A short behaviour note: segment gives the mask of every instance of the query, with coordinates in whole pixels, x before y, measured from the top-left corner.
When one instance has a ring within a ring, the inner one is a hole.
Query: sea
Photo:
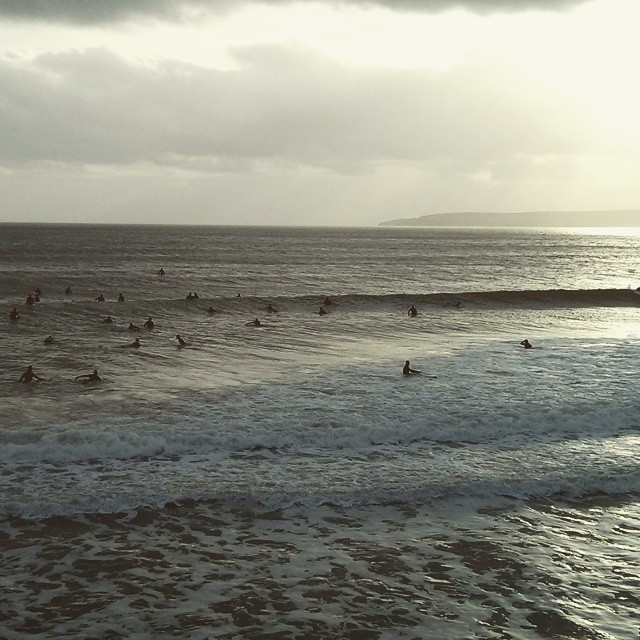
[[[0,639],[71,639],[415,640],[530,639],[628,640],[640,638],[640,294],[640,229],[315,228],[2,224],[0,232]],[[42,380],[18,383],[28,365]],[[74,378],[99,370],[100,383]],[[402,375],[406,360],[422,374]]]

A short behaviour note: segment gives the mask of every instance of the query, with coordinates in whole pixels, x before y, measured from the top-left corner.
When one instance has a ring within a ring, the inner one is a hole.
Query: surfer
[[[153,322],[152,317],[149,316],[147,321],[144,323],[144,327],[147,329],[153,329],[155,325],[154,320]]]
[[[114,322],[112,317],[109,314],[103,321],[103,323],[110,324]]]
[[[194,299],[194,296],[192,292],[189,292],[187,296],[186,295],[186,300],[190,300],[189,301]]]
[[[131,322],[130,322],[127,330],[139,332],[140,330],[140,328],[136,325],[135,325]]]
[[[30,364],[22,374],[18,381],[19,382],[28,383],[35,379],[39,381],[45,379],[40,377],[33,371],[33,368]]]
[[[189,344],[180,336],[182,335],[178,334],[177,333],[176,338],[178,342],[178,348],[183,348],[187,346]]]
[[[319,308],[318,314],[321,316],[327,315],[327,313],[323,306]]]
[[[65,295],[71,295],[72,293],[72,291],[70,287],[67,287],[65,291]]]
[[[520,343],[525,349],[530,349],[534,347],[532,345],[528,340],[527,338]]]
[[[414,305],[412,305],[408,310],[408,316],[412,317],[416,317],[418,314],[418,312]]]
[[[105,302],[105,298],[104,298],[103,294],[99,294],[95,299],[95,301],[100,302]]]
[[[34,303],[34,298],[29,294],[26,299],[25,304],[28,305],[33,305]]]
[[[123,294],[121,292],[118,297],[118,301],[119,303],[123,303],[125,300],[125,298]]]
[[[138,337],[136,337],[134,341],[130,344],[125,346],[127,348],[136,348],[136,349],[141,347],[141,344]]]
[[[98,373],[98,369],[94,369],[93,373],[87,374],[79,375],[74,378],[74,381],[80,380],[84,380],[87,382],[100,382],[101,378]]]
[[[212,315],[219,312],[218,310],[210,306],[207,310],[207,313],[211,315]]]
[[[328,297],[325,297],[324,303],[324,306],[329,306],[333,304],[332,300]]]
[[[245,326],[254,326],[258,327],[262,326],[262,325],[261,321],[257,318],[254,320],[246,323]]]
[[[42,292],[40,288],[38,287],[37,286],[34,290],[34,294],[39,297],[40,296],[42,295]]]
[[[412,369],[410,366],[410,362],[411,361],[407,360],[403,368],[402,373],[406,376],[414,374],[420,374],[421,372],[422,371],[416,369]]]
[[[158,271],[158,275],[160,276],[164,276],[165,274],[165,272],[163,268],[162,268]]]
[[[10,313],[9,316],[11,322],[16,322],[20,317],[20,316],[15,306]]]
[[[46,345],[50,345],[54,343],[54,338],[50,335],[44,339],[44,344]]]
[[[275,308],[270,304],[264,309],[270,313],[277,313],[277,309]]]

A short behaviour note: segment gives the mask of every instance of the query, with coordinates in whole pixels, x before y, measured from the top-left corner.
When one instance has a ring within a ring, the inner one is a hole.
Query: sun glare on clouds
[[[183,192],[186,179],[196,208],[217,200],[221,210],[238,188],[256,203],[262,200],[297,215],[292,197],[300,189],[328,200],[317,209],[339,217],[353,210],[351,221],[373,221],[396,202],[407,216],[437,209],[635,208],[640,198],[635,176],[640,166],[640,90],[634,76],[640,48],[634,32],[640,21],[640,3],[636,0],[593,0],[544,11],[531,9],[477,13],[457,7],[434,12],[392,8],[365,2],[234,3],[225,12],[187,13],[177,20],[142,17],[90,25],[0,20],[1,70],[7,80],[4,160],[12,173],[5,173],[5,182],[20,203],[21,184],[9,181],[20,169],[38,171],[45,163],[57,168],[60,187],[71,195],[86,185],[103,188],[108,180],[123,187],[109,189],[120,198],[159,200],[162,189]],[[233,200],[240,216],[248,197]],[[30,130],[23,136],[20,127],[28,121]]]

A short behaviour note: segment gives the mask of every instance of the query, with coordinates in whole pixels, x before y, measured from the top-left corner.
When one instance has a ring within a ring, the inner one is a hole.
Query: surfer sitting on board
[[[180,334],[178,334],[177,333],[176,338],[178,342],[178,348],[182,348],[187,346],[188,343],[182,338]]]
[[[527,340],[529,339],[525,339],[520,343],[525,349],[529,349],[533,348],[532,344]]]
[[[20,318],[20,316],[18,312],[16,307],[14,307],[10,313],[9,316],[11,321],[15,322],[16,321]]]
[[[402,373],[405,375],[420,374],[421,372],[422,371],[410,368],[410,362],[411,361],[407,360],[404,365]]]
[[[44,379],[38,376],[33,370],[32,364],[31,366],[30,364],[22,374],[18,381],[19,382],[28,383],[35,379],[39,381]]]
[[[246,323],[245,326],[254,326],[258,327],[262,326],[262,325],[261,321],[257,318],[254,320]]]
[[[418,314],[418,312],[414,305],[412,305],[408,310],[408,316],[412,317],[416,317]]]
[[[98,369],[94,369],[93,373],[80,375],[74,378],[75,381],[80,380],[84,380],[88,382],[100,382],[101,378],[98,373]]]

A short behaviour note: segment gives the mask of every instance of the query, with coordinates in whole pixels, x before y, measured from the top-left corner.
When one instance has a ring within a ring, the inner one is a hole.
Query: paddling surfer
[[[88,382],[101,382],[101,377],[100,377],[97,369],[94,369],[93,373],[87,374],[79,375],[74,378],[74,381],[81,380]]]

